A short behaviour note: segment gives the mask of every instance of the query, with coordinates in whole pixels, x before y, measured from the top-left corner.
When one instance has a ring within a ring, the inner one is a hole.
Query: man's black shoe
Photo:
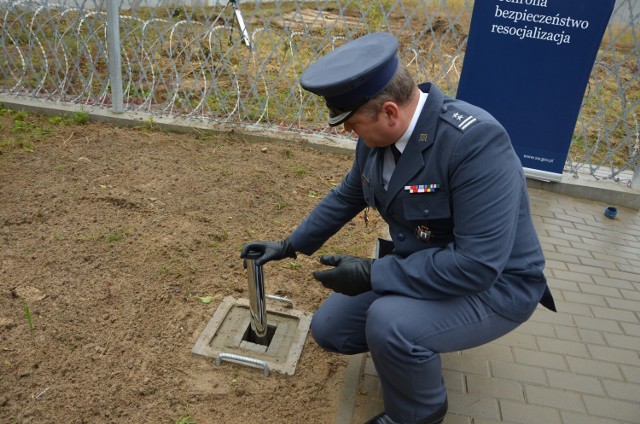
[[[366,422],[365,424],[400,424],[395,421],[394,421],[390,418],[388,416],[385,412],[382,412],[382,413],[374,417]]]
[[[445,401],[442,406],[428,417],[424,419],[419,421],[418,424],[439,424],[443,423],[448,409],[448,402],[445,398]],[[369,420],[364,424],[400,424],[392,419],[384,412]]]

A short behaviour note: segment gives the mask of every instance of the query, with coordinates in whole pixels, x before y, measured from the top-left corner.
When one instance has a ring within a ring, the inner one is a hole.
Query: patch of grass
[[[283,201],[279,201],[277,202],[276,202],[274,206],[275,206],[276,210],[280,211],[281,210],[285,209],[288,205],[288,203]]]
[[[631,27],[618,24],[614,25],[610,25],[604,35],[601,46],[606,49],[610,44],[614,45],[617,51],[625,52],[626,53],[632,51],[635,41],[635,34]]]
[[[23,309],[30,331],[33,332],[35,328],[32,317],[30,309],[28,305],[25,300],[21,298],[21,302]]]
[[[159,128],[158,124],[157,124],[154,119],[152,115],[142,124],[142,129],[150,131],[157,131]]]
[[[220,232],[214,233],[209,236],[216,242],[224,242],[228,240],[229,236],[228,232],[225,228]]]
[[[19,149],[29,152],[34,152],[37,142],[49,137],[54,131],[46,126],[46,121],[39,115],[32,115],[25,111],[18,111],[8,109],[0,105],[0,128],[4,136],[0,140],[0,155]]]
[[[215,249],[224,248],[226,245],[227,240],[228,242],[229,236],[228,231],[225,229],[220,232],[209,234],[209,239],[210,239],[206,245],[210,248]]]
[[[89,114],[86,112],[81,111],[79,112],[74,112],[72,116],[71,115],[71,120],[74,124],[79,125],[85,125],[88,121],[89,123]]]
[[[34,151],[35,147],[33,143],[29,141],[24,140],[20,140],[16,142],[16,144],[18,147],[22,147],[25,151],[30,152],[30,153]]]
[[[191,416],[187,415],[184,415],[179,418],[179,419],[175,421],[175,424],[196,424],[196,421]]]
[[[65,117],[59,116],[54,116],[49,118],[48,117],[48,122],[54,125],[68,125],[69,121],[64,118]]]
[[[18,111],[13,114],[14,121],[23,121],[30,115],[25,111]]]
[[[571,160],[578,162],[588,162],[613,167],[623,167],[630,162],[632,151],[629,141],[634,139],[635,127],[626,122],[633,121],[633,116],[624,117],[625,110],[628,110],[628,105],[637,104],[640,97],[640,87],[631,83],[633,78],[637,73],[635,58],[627,57],[619,53],[607,55],[601,55],[593,69],[590,82],[587,88],[570,148]]]
[[[302,266],[301,263],[300,263],[296,261],[287,261],[282,264],[283,269],[284,268],[287,269],[296,270],[300,270],[301,266]]]
[[[291,158],[293,157],[293,153],[291,149],[287,148],[283,150],[282,153],[286,158]]]
[[[163,266],[158,269],[158,274],[168,276],[172,276],[178,278],[183,276],[183,272],[181,269],[177,268],[172,268]]]
[[[294,164],[290,166],[292,171],[296,176],[301,176],[305,175],[308,171],[308,169],[302,165],[296,164]]]
[[[12,131],[15,133],[28,132],[32,131],[36,129],[36,127],[33,123],[29,122],[25,122],[25,120],[23,119],[17,119],[17,117],[14,121],[14,126]]]
[[[110,243],[119,241],[123,240],[126,236],[126,232],[123,228],[118,228],[106,236],[106,240]]]
[[[103,233],[89,233],[81,235],[77,238],[77,240],[82,241],[93,242],[104,239],[104,237],[105,237]]]
[[[72,114],[70,118],[66,118],[59,115],[48,118],[48,122],[54,125],[60,126],[79,125],[86,125],[89,121],[89,113],[82,111],[77,111]]]

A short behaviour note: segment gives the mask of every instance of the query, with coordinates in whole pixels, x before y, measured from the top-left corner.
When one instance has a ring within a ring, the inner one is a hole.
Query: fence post
[[[632,177],[631,184],[630,186],[632,190],[639,191],[640,193],[640,161],[639,161],[635,168],[634,173]]]
[[[111,88],[112,106],[113,113],[123,113],[125,109],[123,99],[122,69],[121,62],[119,19],[119,6],[120,0],[107,0],[107,36],[109,75]]]

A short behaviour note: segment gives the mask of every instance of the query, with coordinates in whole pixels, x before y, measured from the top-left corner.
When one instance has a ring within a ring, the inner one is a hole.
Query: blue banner
[[[585,91],[596,56],[616,0],[475,0],[471,24],[457,97],[484,108],[497,118],[506,128],[527,175],[549,180],[560,181]]]

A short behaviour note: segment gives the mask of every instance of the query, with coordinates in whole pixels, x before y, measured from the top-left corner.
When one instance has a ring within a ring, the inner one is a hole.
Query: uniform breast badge
[[[413,194],[418,193],[427,193],[434,192],[442,187],[441,186],[440,184],[424,184],[422,185],[409,185],[404,187],[404,190],[409,191],[409,193]]]
[[[421,242],[425,242],[425,243],[430,241],[432,237],[432,234],[429,228],[425,226],[421,225],[417,227],[415,232],[417,237]]]

